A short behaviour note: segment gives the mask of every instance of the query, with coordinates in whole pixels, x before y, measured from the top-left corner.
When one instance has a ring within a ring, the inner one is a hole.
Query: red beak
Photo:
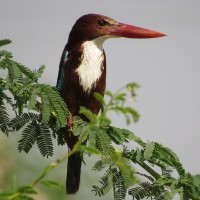
[[[165,34],[155,31],[147,29],[134,26],[120,23],[116,25],[115,25],[109,30],[109,34],[113,36],[121,37],[132,38],[153,38],[166,36]]]

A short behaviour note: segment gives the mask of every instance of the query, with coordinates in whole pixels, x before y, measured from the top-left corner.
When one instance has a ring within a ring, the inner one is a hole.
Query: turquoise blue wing
[[[61,91],[62,90],[64,75],[64,64],[66,60],[67,56],[67,52],[66,47],[65,47],[62,54],[59,66],[59,70],[58,74],[57,83],[56,87]]]

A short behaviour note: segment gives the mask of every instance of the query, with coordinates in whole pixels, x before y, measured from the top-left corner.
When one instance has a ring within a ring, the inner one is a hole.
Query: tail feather
[[[69,194],[75,194],[79,189],[80,181],[81,169],[81,165],[82,161],[79,151],[68,158],[67,172],[66,187],[66,193]]]

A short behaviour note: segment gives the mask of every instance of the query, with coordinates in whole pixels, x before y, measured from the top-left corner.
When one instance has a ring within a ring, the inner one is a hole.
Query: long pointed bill
[[[134,38],[154,38],[166,36],[165,34],[155,31],[147,29],[134,26],[120,23],[111,28],[109,32],[110,35],[119,37]]]

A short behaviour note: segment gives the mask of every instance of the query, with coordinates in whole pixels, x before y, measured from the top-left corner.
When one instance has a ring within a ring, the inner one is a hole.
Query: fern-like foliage
[[[115,168],[114,167],[112,171],[113,175],[113,184],[114,196],[114,200],[124,200],[126,196],[127,188],[125,185],[125,183],[123,177],[123,176],[120,170],[118,170]]]
[[[37,144],[41,154],[44,156],[52,156],[53,154],[53,145],[51,137],[50,131],[48,127],[48,126],[41,124],[38,125],[39,132],[38,130],[39,136],[38,134]]]
[[[20,115],[18,115],[10,121],[9,125],[12,129],[14,131],[18,131],[24,127],[27,126],[25,125],[31,122],[34,122],[39,121],[39,114],[34,113],[30,112],[26,113],[26,112]]]
[[[94,140],[95,144],[95,146],[102,154],[103,155],[111,157],[110,156],[114,151],[114,149],[112,145],[111,146],[111,141],[107,134],[105,133],[107,132],[105,132],[100,129],[96,130],[97,131],[93,131],[90,135],[90,137]]]
[[[100,184],[100,186],[93,186],[93,190],[95,193],[95,195],[102,196],[106,195],[111,189],[112,187],[113,179],[113,175],[111,170],[109,168],[104,174],[99,182]]]
[[[18,149],[20,152],[23,151],[27,153],[29,152],[32,147],[36,142],[38,138],[38,125],[36,121],[32,121],[34,122],[29,123],[24,130],[22,135],[22,139],[17,142],[19,142]]]
[[[55,134],[62,128],[66,126],[66,117],[70,114],[65,104],[56,88],[48,85],[38,83],[38,80],[44,72],[45,66],[43,65],[37,70],[33,71],[12,59],[12,54],[3,50],[0,51],[0,70],[7,70],[7,78],[0,77],[0,130],[7,135],[12,131],[22,131],[22,137],[19,141],[18,150],[28,153],[34,144],[36,143],[42,155],[47,157],[53,155],[52,133],[60,142],[60,136]],[[5,102],[13,108],[15,117],[11,118],[7,112]],[[11,40],[0,40],[0,47],[9,44]]]
[[[10,119],[8,114],[7,111],[4,101],[8,102],[6,103],[11,103],[11,101],[12,103],[11,98],[9,98],[5,93],[4,94],[2,90],[0,90],[0,130],[5,134],[8,136],[8,134],[10,131],[9,122],[10,124]]]
[[[3,45],[7,45],[11,43],[11,40],[7,39],[2,39],[4,40],[0,40],[0,47],[5,46]]]
[[[10,120],[6,110],[6,107],[4,105],[0,105],[0,129],[5,135],[6,133],[7,137],[10,130],[9,125]]]
[[[96,94],[95,93],[95,98],[102,104],[103,108],[102,116],[103,115],[107,115],[105,114],[109,111],[113,111],[117,113],[118,115],[119,113],[123,114],[126,120],[127,124],[130,124],[131,120],[133,120],[133,122],[137,122],[139,119],[139,114],[136,110],[129,106],[126,106],[126,100],[127,98],[131,98],[133,101],[134,102],[136,95],[135,90],[140,86],[136,83],[129,83],[124,87],[120,89],[115,93],[113,93],[110,91],[106,91],[105,95],[109,98],[108,103],[105,104],[105,102],[101,96]]]
[[[74,134],[79,140],[72,151],[80,151],[84,155],[85,152],[91,155],[98,154],[99,159],[94,165],[92,169],[98,172],[103,172],[103,176],[99,180],[98,185],[93,185],[93,190],[96,195],[102,196],[106,195],[109,191],[113,190],[113,195],[115,200],[125,200],[128,194],[134,199],[138,200],[147,198],[171,200],[177,193],[181,200],[192,199],[199,200],[200,192],[200,174],[192,175],[186,172],[181,163],[177,155],[170,149],[156,142],[145,142],[139,137],[129,130],[112,126],[111,120],[108,116],[109,111],[113,111],[124,116],[128,125],[131,121],[137,122],[139,118],[138,112],[125,102],[127,98],[134,100],[136,96],[135,90],[139,87],[137,83],[131,83],[114,93],[107,91],[105,95],[107,96],[108,102],[99,94],[95,93],[94,97],[101,103],[103,108],[99,117],[86,108],[80,108],[80,114],[85,116],[88,120],[88,122],[83,121],[79,116],[73,116],[73,126],[70,134]],[[0,131],[7,135],[14,132],[22,133],[18,147],[19,151],[29,152],[34,145],[36,144],[42,156],[53,156],[53,144],[52,139],[57,139],[58,144],[65,145],[64,136],[66,133],[67,118],[70,114],[64,102],[56,88],[45,84],[39,84],[38,81],[45,69],[44,65],[33,71],[12,59],[12,54],[4,50],[0,50],[0,70],[4,70],[6,76],[0,78]],[[35,199],[28,195],[36,193],[32,186],[28,185],[17,189],[15,193],[11,192],[4,192],[0,193],[0,198],[5,197],[12,199],[17,196],[22,199]],[[11,40],[0,40],[0,47],[9,44]],[[52,166],[49,166],[36,182],[44,177]],[[12,118],[7,111],[7,106],[13,108]],[[144,170],[142,171],[133,169],[136,164]],[[140,177],[145,180],[140,183]],[[65,160],[66,156],[57,163]],[[176,173],[178,177],[174,176]],[[55,183],[50,181],[48,183]]]
[[[151,193],[152,184],[151,184],[148,182],[143,182],[138,185],[140,186],[137,186],[129,190],[129,195],[133,196],[133,199],[140,200],[146,198],[144,197],[148,197],[152,194]]]

